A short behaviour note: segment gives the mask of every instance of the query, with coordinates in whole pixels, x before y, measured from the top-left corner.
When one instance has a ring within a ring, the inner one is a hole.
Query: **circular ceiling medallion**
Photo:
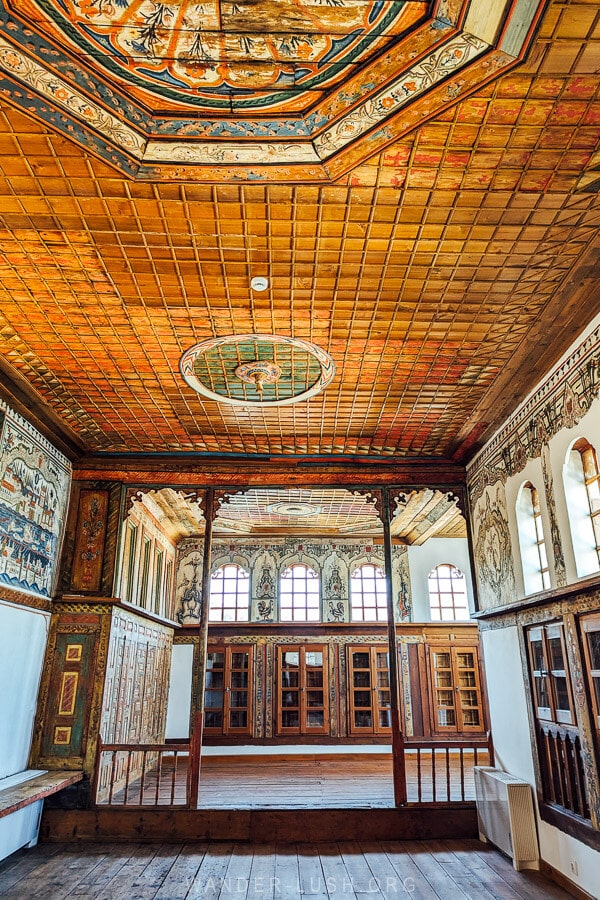
[[[322,508],[305,502],[300,501],[298,502],[280,502],[272,504],[267,507],[267,512],[282,516],[302,517],[306,517],[319,514]]]
[[[335,365],[329,354],[310,342],[285,336],[262,334],[244,334],[213,338],[191,347],[183,355],[180,361],[180,371],[187,384],[201,395],[217,402],[243,406],[281,406],[307,400],[323,390],[335,376]]]

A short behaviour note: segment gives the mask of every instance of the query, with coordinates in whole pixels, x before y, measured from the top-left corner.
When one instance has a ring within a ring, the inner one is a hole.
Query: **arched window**
[[[563,472],[564,486],[573,546],[578,577],[596,573],[600,567],[600,476],[595,449],[586,439],[579,439],[572,446],[568,453]]]
[[[432,621],[441,621],[464,620],[469,618],[469,613],[466,588],[466,580],[464,574],[456,567],[450,564],[440,564],[431,571],[428,578],[429,597]]]
[[[539,498],[537,490],[531,482],[526,482],[519,490],[516,505],[516,514],[525,592],[527,594],[550,588],[550,576],[544,536]]]
[[[355,569],[351,577],[351,621],[387,621],[388,615],[385,574],[381,568],[371,564],[364,564]]]
[[[294,564],[283,572],[280,579],[280,620],[286,622],[295,622],[320,621],[320,594],[319,577],[315,571],[306,565],[302,564]]]
[[[240,566],[233,564],[225,564],[218,568],[211,576],[209,611],[209,621],[218,622],[237,622],[249,620],[249,574]]]

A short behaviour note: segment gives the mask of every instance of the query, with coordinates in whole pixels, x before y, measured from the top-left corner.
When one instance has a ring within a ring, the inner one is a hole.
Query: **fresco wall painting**
[[[52,593],[64,522],[71,471],[70,463],[31,426],[6,408],[0,418],[0,585],[49,598]]]

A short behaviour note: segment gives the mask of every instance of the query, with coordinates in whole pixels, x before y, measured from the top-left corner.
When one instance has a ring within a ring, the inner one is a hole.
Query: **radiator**
[[[531,785],[493,767],[475,766],[474,773],[479,835],[481,841],[491,842],[511,858],[516,869],[539,869],[539,854]]]

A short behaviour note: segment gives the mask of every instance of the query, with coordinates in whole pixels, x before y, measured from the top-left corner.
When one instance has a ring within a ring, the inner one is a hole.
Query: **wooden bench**
[[[0,780],[0,819],[49,796],[83,779],[83,771],[59,771],[29,770],[18,774],[19,782],[10,786],[3,788]],[[5,781],[12,780],[18,776],[12,776]]]

